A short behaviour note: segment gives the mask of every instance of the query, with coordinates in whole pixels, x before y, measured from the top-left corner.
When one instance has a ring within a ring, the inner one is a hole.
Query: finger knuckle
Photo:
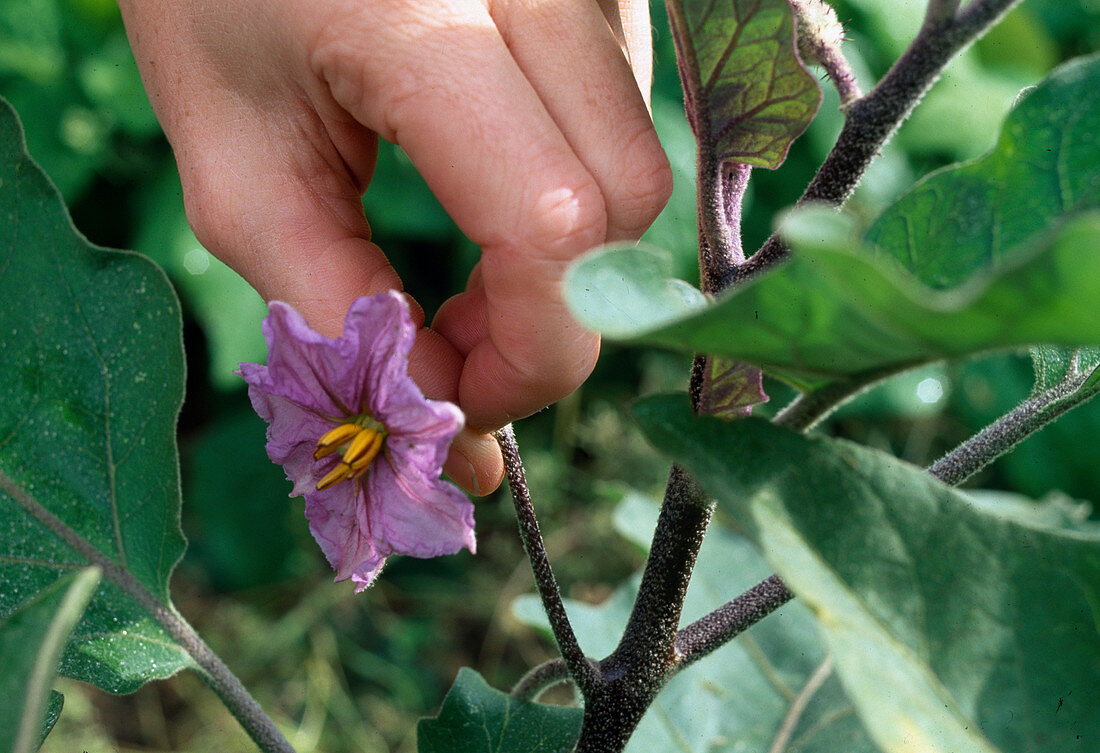
[[[228,190],[221,169],[209,160],[180,161],[180,171],[184,208],[189,226],[201,245],[215,253],[225,244],[236,214],[229,202],[236,192]]]
[[[599,187],[591,178],[586,178],[570,186],[561,186],[543,191],[535,198],[535,206],[524,229],[526,240],[552,259],[570,259],[580,253],[604,242],[607,230],[607,212],[604,199]]]
[[[631,235],[640,236],[653,222],[669,200],[673,189],[673,175],[670,164],[651,127],[638,133],[624,148],[618,160],[623,169],[615,190],[609,191],[608,208],[610,224]]]

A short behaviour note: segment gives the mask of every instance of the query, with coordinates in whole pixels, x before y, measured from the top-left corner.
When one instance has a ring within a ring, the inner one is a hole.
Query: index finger
[[[459,402],[474,427],[493,428],[536,410],[572,391],[590,372],[598,352],[598,339],[569,316],[559,289],[567,265],[582,252],[605,241],[608,231],[608,205],[599,180],[577,152],[578,145],[638,144],[639,119],[623,117],[600,125],[628,124],[634,133],[618,140],[614,131],[597,140],[580,138],[582,119],[572,119],[564,131],[500,34],[493,18],[483,11],[448,18],[443,8],[419,31],[403,28],[401,41],[353,61],[322,53],[315,58],[336,99],[363,123],[404,148],[458,226],[482,248],[483,310],[476,312],[476,303],[445,307],[435,322],[445,336],[460,328],[483,327],[468,350],[459,386]],[[588,102],[555,102],[554,112],[565,121],[572,106],[617,108],[601,99],[623,90],[624,77],[647,129],[652,127],[629,68],[624,65],[616,42],[605,24],[607,40],[620,59],[611,85],[603,79],[604,69],[589,72],[581,87],[560,87],[566,97]],[[446,50],[446,61],[402,56],[427,50]],[[386,74],[400,68],[402,79],[395,92]],[[592,161],[608,174],[612,157]],[[389,96],[364,97],[362,92],[391,92]],[[526,65],[537,64],[528,54]]]

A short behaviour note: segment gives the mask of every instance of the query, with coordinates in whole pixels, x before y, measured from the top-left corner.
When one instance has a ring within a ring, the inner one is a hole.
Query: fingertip
[[[465,429],[454,438],[448,458],[443,467],[444,473],[463,489],[475,496],[485,496],[496,490],[502,482],[504,475],[503,460],[499,446],[491,435],[478,433],[471,429]]]
[[[597,334],[575,330],[561,335],[552,358],[528,358],[522,370],[501,352],[491,340],[481,341],[467,357],[459,384],[459,405],[466,414],[467,426],[483,431],[490,431],[539,411],[574,392],[591,373],[599,356],[600,340]]]

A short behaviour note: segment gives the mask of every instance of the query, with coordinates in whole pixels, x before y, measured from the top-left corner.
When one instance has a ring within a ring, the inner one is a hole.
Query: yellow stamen
[[[375,431],[370,444],[363,455],[350,464],[351,471],[350,478],[357,478],[363,474],[380,451],[384,440],[384,434]],[[345,454],[345,461],[347,457]]]
[[[376,430],[368,428],[363,428],[354,436],[349,444],[347,449],[343,455],[343,461],[354,468],[356,461],[360,459],[369,449],[374,438],[379,434]]]
[[[381,450],[386,434],[382,426],[370,419],[368,415],[354,417],[325,433],[318,441],[313,456],[317,461],[343,448],[342,460],[326,474],[316,485],[317,490],[324,490],[346,479],[355,479],[364,474],[371,463]]]
[[[314,459],[318,460],[330,454],[357,435],[363,428],[353,423],[344,423],[325,433],[318,441],[316,450],[313,454]]]
[[[327,489],[350,475],[352,469],[348,464],[341,462],[317,483],[316,488],[319,490]]]

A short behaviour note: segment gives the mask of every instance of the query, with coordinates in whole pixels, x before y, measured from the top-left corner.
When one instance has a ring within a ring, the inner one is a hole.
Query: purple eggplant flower
[[[331,339],[314,332],[290,305],[271,301],[263,329],[269,353],[267,366],[242,362],[238,373],[247,381],[253,409],[268,423],[266,451],[273,462],[282,465],[293,486],[291,496],[303,495],[310,529],[340,580],[352,579],[360,592],[376,578],[389,554],[429,557],[455,553],[463,547],[475,552],[473,505],[461,490],[439,477],[451,441],[464,425],[463,413],[451,403],[426,399],[407,374],[408,357],[417,332],[404,297],[395,291],[354,300],[347,314],[342,338]]]

